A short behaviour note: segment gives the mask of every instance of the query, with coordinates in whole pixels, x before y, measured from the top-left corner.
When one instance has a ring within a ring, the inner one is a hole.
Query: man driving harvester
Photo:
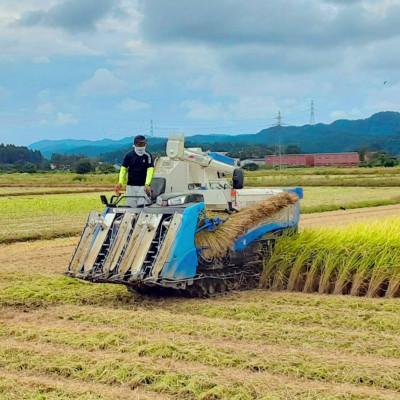
[[[144,205],[150,203],[151,189],[150,187],[154,172],[154,163],[152,155],[146,151],[147,140],[144,136],[139,135],[134,138],[133,150],[126,154],[121,167],[119,177],[119,181],[115,188],[116,195],[120,195],[124,185],[128,185],[126,187],[127,205],[131,207],[143,206]]]

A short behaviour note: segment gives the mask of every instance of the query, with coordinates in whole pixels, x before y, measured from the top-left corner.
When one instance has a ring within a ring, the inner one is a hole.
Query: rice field
[[[102,211],[103,207],[99,199],[99,193],[74,193],[76,194],[28,195],[22,196],[0,197],[0,212],[2,216],[2,223],[0,227],[0,242],[18,241],[74,235],[81,231],[88,215],[89,211],[94,210]]]
[[[384,175],[382,176],[399,175],[400,173],[400,166],[387,168],[379,167],[366,168],[354,167],[319,167],[307,168],[303,167],[295,168],[270,169],[261,169],[257,171],[249,172],[249,175],[255,176],[272,175],[297,175],[302,176],[306,175],[341,176],[351,175],[360,176],[366,176],[370,175],[375,176]]]
[[[38,190],[47,195],[35,193],[22,195],[21,190],[24,188],[4,187],[0,189],[0,212],[2,216],[2,223],[0,227],[0,243],[25,240],[40,239],[76,235],[80,233],[85,222],[89,211],[94,210],[101,211],[103,207],[99,199],[99,192],[86,192],[82,193],[75,188],[34,187],[27,190]],[[304,191],[305,197],[302,201],[302,214],[334,210],[395,204],[400,204],[400,188],[363,188],[341,187],[306,187]],[[54,190],[64,190],[68,193],[58,194],[50,193]],[[4,195],[7,191],[13,195]],[[112,195],[110,191],[105,194]]]
[[[102,187],[104,188],[87,186],[75,187],[26,187],[0,187],[0,197],[28,196],[35,195],[40,195],[63,194],[74,194],[85,193],[100,192],[109,191],[111,187]]]
[[[303,213],[312,213],[317,212],[332,211],[345,208],[349,209],[380,206],[400,203],[400,188],[392,187],[337,187],[304,187],[304,198],[301,202]]]
[[[3,217],[0,231],[0,400],[56,400],[77,399],[91,400],[148,399],[216,400],[221,399],[250,400],[379,400],[400,399],[400,301],[391,297],[399,295],[400,279],[400,218],[383,223],[371,223],[343,228],[305,230],[293,239],[284,238],[278,243],[273,258],[265,265],[264,286],[271,290],[259,289],[210,299],[152,298],[129,294],[123,286],[81,282],[63,276],[77,241],[72,235],[79,233],[89,211],[102,209],[97,193],[38,194],[53,190],[80,190],[76,183],[46,185],[38,179],[33,193],[11,196],[33,188],[19,187],[0,187],[0,211]],[[306,187],[302,213],[347,207],[400,203],[398,187]],[[356,296],[341,296],[332,294],[351,294]]]
[[[283,291],[300,291],[308,293],[317,292],[321,294],[348,294],[356,296],[380,297],[400,297],[400,217],[364,224],[355,224],[347,227],[311,230],[305,230],[295,237],[286,237],[279,240],[276,246],[273,256],[266,262],[262,282],[262,286],[269,289]]]
[[[368,187],[374,186],[379,187],[400,187],[400,167],[388,168],[320,168],[288,168],[280,170],[272,170],[268,169],[251,172],[246,172],[246,184],[250,186],[325,186]],[[72,187],[76,186],[99,187],[112,187],[117,180],[117,174],[93,174],[79,175],[68,172],[50,172],[46,173],[25,174],[21,173],[9,174],[0,174],[0,187],[4,186],[29,187],[35,186],[44,187]]]
[[[87,174],[83,175],[67,172],[49,172],[47,173],[24,173],[0,174],[0,186],[7,187],[11,186],[18,187],[26,187],[39,186],[47,187],[52,186],[56,187],[75,186],[103,186],[114,185],[118,178],[117,179],[118,174]]]
[[[329,186],[356,187],[400,187],[400,174],[393,174],[365,175],[367,174],[353,175],[349,174],[343,175],[315,175],[311,174],[303,175],[287,174],[285,169],[281,174],[270,174],[268,170],[261,175],[255,175],[249,174],[246,179],[246,185],[254,187],[270,187],[301,186],[305,187],[314,186]]]
[[[211,299],[150,298],[130,295],[123,286],[84,283],[61,276],[73,249],[75,239],[63,238],[46,241],[0,245],[0,394],[0,398],[9,400],[36,399],[240,399],[362,400],[398,399],[400,395],[400,304],[397,300],[271,292],[263,290],[235,293]]]
[[[288,168],[280,170],[261,170],[247,173],[246,183],[251,186],[261,187],[266,186],[331,186],[354,187],[400,187],[400,167],[392,168]]]

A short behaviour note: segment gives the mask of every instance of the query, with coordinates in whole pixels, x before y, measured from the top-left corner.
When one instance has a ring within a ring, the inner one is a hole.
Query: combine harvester
[[[244,172],[236,166],[235,160],[217,153],[205,152],[198,148],[185,149],[183,137],[167,141],[167,156],[157,159],[152,186],[151,204],[140,208],[131,208],[123,204],[124,196],[113,196],[110,201],[104,196],[100,196],[106,208],[102,214],[91,212],[79,243],[66,273],[69,276],[89,281],[122,284],[132,291],[147,292],[157,290],[175,291],[191,296],[207,296],[233,289],[247,289],[257,287],[263,267],[263,261],[270,255],[276,238],[285,233],[297,230],[300,213],[299,201],[302,197],[302,189],[244,189]],[[226,176],[232,175],[232,183]]]

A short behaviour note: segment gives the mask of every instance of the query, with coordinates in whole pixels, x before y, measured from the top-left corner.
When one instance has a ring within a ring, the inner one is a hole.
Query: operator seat
[[[155,202],[158,196],[164,193],[165,193],[166,185],[166,179],[161,177],[155,177],[152,179],[151,186],[151,199],[153,203]]]

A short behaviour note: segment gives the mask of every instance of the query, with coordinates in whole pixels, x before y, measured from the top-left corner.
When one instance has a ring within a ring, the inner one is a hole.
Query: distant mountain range
[[[198,145],[214,143],[224,143],[246,145],[275,145],[279,143],[283,145],[294,144],[299,146],[303,152],[333,152],[354,151],[364,147],[376,150],[382,149],[394,154],[400,154],[400,113],[388,111],[375,114],[366,119],[354,120],[338,120],[330,124],[320,124],[299,126],[275,127],[264,129],[257,133],[236,135],[220,134],[196,135],[186,137],[186,141],[194,145]],[[45,140],[34,143],[28,147],[34,150],[40,150],[45,157],[51,157],[52,153],[71,154],[80,154],[90,156],[97,156],[129,148],[132,144],[132,136],[118,140],[106,139],[96,141],[82,140]],[[159,147],[165,144],[166,138],[150,138],[151,146]]]
[[[132,146],[133,137],[127,137],[119,140],[103,139],[95,141],[85,140],[65,139],[67,140],[43,140],[34,143],[27,147],[33,150],[40,150],[45,157],[50,158],[53,153],[73,155],[84,155],[94,157],[106,153],[120,150]],[[152,143],[157,144],[161,144],[165,143],[165,138],[152,138]]]

